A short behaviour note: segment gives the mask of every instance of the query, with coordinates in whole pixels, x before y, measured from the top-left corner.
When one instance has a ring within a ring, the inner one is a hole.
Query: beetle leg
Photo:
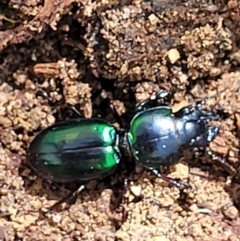
[[[193,190],[192,186],[188,183],[184,182],[180,180],[174,179],[161,174],[157,169],[153,169],[152,172],[153,174],[159,178],[160,178],[165,181],[176,186],[180,189],[184,189],[185,188],[190,190],[193,191]]]
[[[67,104],[66,107],[68,109],[75,113],[78,117],[79,118],[84,118],[86,117],[82,114],[84,113],[82,113],[76,109],[76,107],[72,105]]]
[[[171,93],[168,91],[161,89],[155,94],[150,96],[150,98],[144,101],[137,103],[135,107],[136,112],[139,112],[147,109],[152,107],[156,107],[162,105],[168,105],[170,101],[171,97]]]
[[[211,158],[213,161],[214,162],[219,166],[220,166],[231,175],[235,174],[236,172],[236,170],[234,170],[233,166],[232,166],[228,163],[227,162],[225,159],[225,158],[218,156],[212,153],[213,152],[209,150],[208,152],[207,150],[207,153]]]
[[[48,94],[45,90],[41,89],[38,89],[37,94],[36,92],[36,96],[40,96],[46,98],[48,101],[50,105],[54,105],[54,101],[53,100]],[[63,108],[67,109],[75,113],[78,117],[79,118],[85,118],[83,114],[79,111],[77,110],[75,106],[67,104],[65,104]],[[62,115],[62,119],[65,119],[66,115],[67,115],[65,111],[64,112]]]
[[[85,118],[85,117],[81,112],[76,109],[76,107],[68,104],[66,104],[63,108],[63,109],[60,113],[60,118],[63,120],[67,119],[65,118],[69,115],[69,111],[71,114],[75,114],[77,116],[74,118]]]
[[[50,207],[48,211],[44,214],[46,215],[46,214],[60,206],[61,204],[68,200],[72,200],[70,201],[76,200],[76,199],[85,188],[84,184],[83,186],[82,184],[76,191],[72,192],[70,192],[70,194],[60,200]]]
[[[53,104],[54,101],[53,100],[46,91],[42,89],[38,89],[36,93],[36,97],[40,96],[48,100],[49,104]]]

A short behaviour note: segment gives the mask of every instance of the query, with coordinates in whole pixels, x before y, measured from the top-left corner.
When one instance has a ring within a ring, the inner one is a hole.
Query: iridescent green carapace
[[[120,160],[120,152],[118,146],[118,139],[119,137],[116,128],[106,121],[101,119],[95,118],[89,119],[82,118],[58,123],[47,128],[37,135],[30,145],[27,157],[29,163],[34,170],[40,175],[47,179],[59,182],[86,181],[106,176],[114,172],[116,167]]]

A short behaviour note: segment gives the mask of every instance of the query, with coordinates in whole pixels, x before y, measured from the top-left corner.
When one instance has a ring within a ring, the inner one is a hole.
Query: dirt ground
[[[0,195],[0,240],[88,240],[125,241],[129,240],[176,241],[240,240],[240,220],[239,216],[240,200],[239,138],[240,124],[240,0],[234,0],[145,0],[2,0],[0,4]],[[118,127],[120,123],[111,112],[108,99],[115,106],[126,130],[134,113],[134,107],[136,103],[147,99],[161,88],[168,89],[173,93],[171,106],[176,110],[190,102],[190,104],[208,97],[213,96],[207,103],[207,108],[217,107],[223,113],[220,132],[207,151],[213,155],[194,156],[189,164],[182,162],[171,168],[169,176],[189,182],[195,190],[182,192],[132,163],[126,172],[118,172],[104,180],[91,181],[73,204],[65,202],[57,209],[42,215],[56,202],[67,195],[81,183],[75,183],[67,185],[52,183],[39,177],[27,165],[26,154],[29,144],[39,131],[62,119],[64,103],[73,105],[87,117],[100,115]],[[117,208],[115,204],[123,191],[118,182],[125,177],[131,181]],[[109,183],[119,191],[118,196]],[[43,97],[42,89],[49,97]],[[121,222],[126,213],[126,221]]]

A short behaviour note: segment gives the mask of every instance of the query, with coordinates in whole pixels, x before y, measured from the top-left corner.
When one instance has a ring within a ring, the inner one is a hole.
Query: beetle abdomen
[[[79,180],[80,181],[89,180],[102,177],[113,172],[120,159],[120,153],[118,147],[118,137],[116,129],[109,123],[101,119],[77,119],[56,124],[46,129],[35,138],[29,147],[28,158],[29,163],[38,174],[44,177],[55,181],[68,182]]]

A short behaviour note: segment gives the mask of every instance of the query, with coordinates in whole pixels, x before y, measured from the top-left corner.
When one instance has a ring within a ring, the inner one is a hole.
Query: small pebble
[[[8,189],[0,189],[0,195],[2,196],[6,196],[8,193]]]
[[[142,189],[140,185],[136,186],[131,186],[130,189],[132,193],[135,197],[139,197],[141,194]]]
[[[180,55],[179,51],[175,48],[174,49],[170,49],[168,52],[168,56],[169,60],[171,63],[172,64],[173,64],[178,60],[180,59]]]
[[[57,214],[52,217],[52,221],[55,223],[59,223],[62,219],[61,215],[59,214]]]
[[[223,212],[225,216],[231,219],[233,219],[237,218],[238,214],[238,211],[236,207],[231,205],[232,206],[227,207]]]

